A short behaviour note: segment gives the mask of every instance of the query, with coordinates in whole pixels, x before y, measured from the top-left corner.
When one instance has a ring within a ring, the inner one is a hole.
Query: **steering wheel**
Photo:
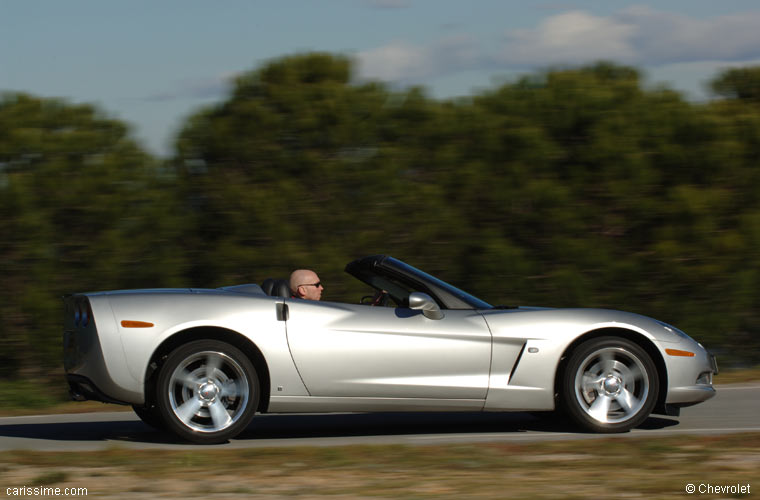
[[[389,297],[389,293],[384,290],[378,290],[374,296],[363,296],[360,302],[362,304],[374,306],[384,306],[387,304]]]

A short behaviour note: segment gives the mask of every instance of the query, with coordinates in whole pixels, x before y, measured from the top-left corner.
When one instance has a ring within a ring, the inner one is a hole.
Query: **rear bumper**
[[[86,377],[79,375],[67,374],[66,378],[69,388],[69,393],[72,400],[79,401],[84,401],[88,400],[99,401],[106,403],[110,403],[126,405],[130,403],[114,399],[107,395],[101,390],[97,386],[93,381]]]
[[[110,338],[101,339],[100,332],[101,328],[108,332],[108,321],[110,310],[99,311],[96,303],[90,309],[90,305],[83,296],[74,296],[65,298],[66,311],[63,336],[63,354],[64,368],[72,397],[76,400],[94,400],[107,402],[143,404],[144,394],[136,392],[115,381],[104,356],[103,341]],[[96,327],[95,318],[91,313],[86,325],[83,321],[75,322],[71,310],[78,307],[83,309],[87,308],[96,313],[100,327]],[[111,333],[110,342],[110,349],[113,369],[113,360],[123,361],[120,340]]]

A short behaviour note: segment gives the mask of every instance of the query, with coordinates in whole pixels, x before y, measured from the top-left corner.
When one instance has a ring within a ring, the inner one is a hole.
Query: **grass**
[[[68,473],[56,470],[52,470],[50,471],[46,471],[31,480],[34,485],[45,486],[61,483],[64,482],[68,479],[69,475]]]
[[[116,412],[120,411],[131,412],[131,406],[111,404],[93,401],[77,402],[71,401],[63,402],[56,400],[52,400],[50,404],[46,406],[35,406],[25,407],[22,405],[14,405],[6,407],[0,407],[0,417],[23,416],[27,416],[53,414],[69,414],[99,412]]]
[[[180,497],[201,495],[247,498],[324,498],[331,495],[349,498],[558,498],[684,498],[686,484],[736,485],[745,483],[760,490],[760,433],[705,437],[616,438],[523,444],[447,445],[431,446],[375,445],[224,450],[209,449],[184,451],[108,449],[104,451],[75,453],[14,451],[0,455],[0,485],[20,484],[39,485],[45,481],[64,487],[87,487],[88,495],[118,497],[130,492],[148,492],[155,496]]]
[[[753,368],[737,370],[731,370],[721,371],[718,375],[714,377],[714,384],[725,384],[760,381],[760,366],[758,366]]]
[[[29,380],[23,379],[7,380],[3,379],[0,394],[0,416],[20,416],[42,414],[71,413],[78,413],[102,411],[132,411],[130,406],[107,404],[92,401],[80,402],[71,401],[68,396],[66,385],[61,381],[53,382],[43,379]]]
[[[20,409],[37,410],[51,407],[62,402],[61,397],[47,390],[48,385],[45,381],[37,380],[15,379],[17,380],[3,380],[2,389],[0,392],[0,407],[4,410],[11,411]]]

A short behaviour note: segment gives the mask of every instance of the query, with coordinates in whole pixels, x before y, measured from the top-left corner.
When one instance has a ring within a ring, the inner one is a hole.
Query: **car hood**
[[[653,318],[634,313],[616,310],[585,308],[562,308],[528,307],[521,306],[509,309],[493,309],[480,311],[485,318],[491,328],[538,328],[545,331],[550,331],[559,329],[578,333],[604,328],[621,328],[636,331],[645,335],[653,340],[664,342],[678,342],[688,336],[676,328]]]

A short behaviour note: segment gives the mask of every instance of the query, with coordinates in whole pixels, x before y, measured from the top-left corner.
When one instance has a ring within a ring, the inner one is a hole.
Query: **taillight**
[[[91,306],[89,302],[85,297],[75,303],[73,308],[74,310],[74,326],[83,328],[88,327],[92,322],[94,325],[94,318]]]

